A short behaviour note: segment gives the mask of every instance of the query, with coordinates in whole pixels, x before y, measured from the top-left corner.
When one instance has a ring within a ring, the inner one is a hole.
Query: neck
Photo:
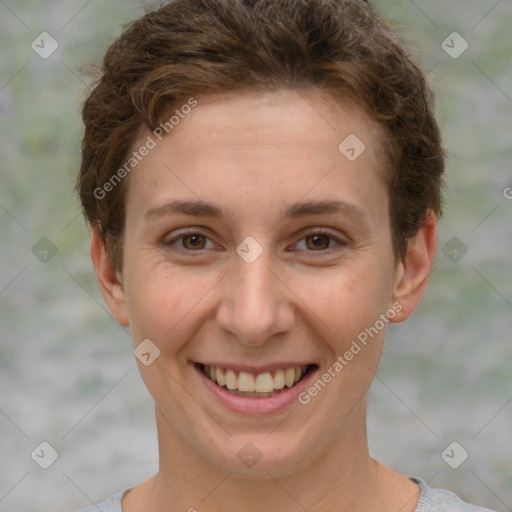
[[[397,510],[404,512],[414,511],[419,489],[413,482],[381,465],[370,457],[367,446],[365,404],[361,403],[360,410],[355,411],[349,424],[341,430],[334,445],[326,445],[312,453],[306,453],[299,463],[287,471],[269,468],[251,477],[224,470],[198,452],[175,430],[162,411],[156,410],[160,459],[159,472],[153,478],[136,488],[123,499],[123,512],[134,510],[148,512],[181,510],[191,512],[210,512],[242,510],[246,512],[276,512],[284,510],[306,510],[310,512],[347,512]]]

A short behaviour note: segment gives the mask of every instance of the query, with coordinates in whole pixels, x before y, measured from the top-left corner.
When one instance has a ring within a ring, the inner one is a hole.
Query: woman
[[[451,492],[431,489],[422,479],[401,475],[370,458],[366,433],[366,396],[380,359],[387,324],[405,321],[419,304],[426,287],[436,251],[436,222],[441,213],[443,151],[425,79],[402,45],[366,1],[345,0],[176,0],[132,23],[106,53],[102,77],[86,101],[83,112],[85,131],[78,187],[86,218],[93,230],[91,252],[98,283],[107,304],[119,323],[131,328],[140,373],[155,402],[160,461],[159,472],[143,484],[117,494],[98,506],[103,512],[259,510],[356,511],[486,510],[465,503]]]

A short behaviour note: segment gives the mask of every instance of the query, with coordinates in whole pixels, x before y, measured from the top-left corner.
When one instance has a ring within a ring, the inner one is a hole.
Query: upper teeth
[[[234,370],[217,367],[208,366],[204,366],[203,371],[209,378],[220,386],[224,386],[231,390],[236,390],[244,392],[259,392],[264,393],[282,389],[285,387],[291,387],[300,380],[307,370],[308,366],[283,369],[279,369],[272,372],[267,372],[256,374],[249,373],[244,371],[236,372]]]

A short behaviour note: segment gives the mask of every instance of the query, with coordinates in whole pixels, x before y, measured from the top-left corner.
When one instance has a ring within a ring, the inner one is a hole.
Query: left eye
[[[313,232],[309,234],[302,238],[300,242],[295,245],[300,245],[301,241],[305,241],[304,245],[308,251],[321,252],[325,252],[329,253],[334,250],[338,250],[347,243],[329,233],[318,231],[320,232]],[[331,246],[335,245],[341,246],[336,249]],[[334,242],[335,244],[330,243]]]

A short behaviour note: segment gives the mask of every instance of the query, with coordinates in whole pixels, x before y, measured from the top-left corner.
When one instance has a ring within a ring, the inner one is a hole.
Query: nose
[[[221,285],[221,297],[217,312],[216,320],[219,328],[235,337],[242,343],[248,346],[255,346],[264,345],[271,338],[291,330],[295,321],[295,313],[291,299],[293,295],[286,285],[285,281],[264,251],[256,260],[251,263],[246,262],[243,258],[236,256],[233,270],[226,276]]]

